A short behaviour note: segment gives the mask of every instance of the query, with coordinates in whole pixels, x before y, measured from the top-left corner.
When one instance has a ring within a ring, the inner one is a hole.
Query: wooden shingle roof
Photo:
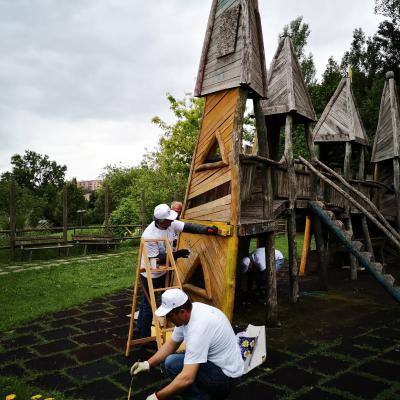
[[[265,98],[267,89],[265,59],[261,22],[258,7],[258,0],[213,0],[202,52],[195,90],[195,96],[202,96],[222,90],[245,85],[258,96]]]
[[[316,121],[316,116],[301,70],[293,44],[289,36],[281,39],[277,50],[272,61],[268,76],[268,99],[263,101],[262,104],[264,115],[269,116],[294,112],[305,120]]]
[[[313,131],[313,139],[315,143],[332,142],[345,142],[354,141],[360,144],[368,145],[368,141],[362,121],[356,105],[354,96],[351,85],[351,79],[347,77],[341,80],[334,94],[327,105]]]
[[[399,145],[400,139],[400,113],[399,100],[396,88],[393,71],[386,74],[386,79],[382,95],[379,115],[379,119],[374,141],[371,159],[371,162],[378,162],[394,158],[400,156],[400,149]]]

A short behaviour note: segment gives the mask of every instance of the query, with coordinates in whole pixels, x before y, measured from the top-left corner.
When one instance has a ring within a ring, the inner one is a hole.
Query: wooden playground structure
[[[290,296],[292,303],[299,298],[299,269],[297,263],[296,232],[296,214],[305,215],[316,239],[321,285],[327,287],[327,271],[329,259],[339,245],[349,254],[351,279],[356,279],[359,266],[367,269],[374,277],[396,300],[400,302],[400,291],[393,276],[385,272],[384,262],[378,255],[377,242],[400,252],[400,189],[399,154],[400,121],[399,104],[392,72],[388,74],[382,100],[379,122],[371,159],[375,166],[375,179],[366,179],[365,170],[367,138],[353,95],[350,76],[344,77],[318,121],[304,81],[293,45],[289,37],[282,37],[267,76],[260,18],[257,0],[213,0],[203,47],[194,95],[205,97],[205,105],[198,139],[192,162],[182,215],[185,221],[217,225],[226,236],[214,237],[181,233],[178,247],[191,249],[191,258],[176,261],[182,286],[192,299],[218,306],[232,320],[234,309],[236,282],[239,260],[249,252],[250,239],[257,238],[259,245],[265,246],[267,270],[267,298],[266,321],[273,325],[277,320],[277,288],[274,258],[274,237],[278,218],[286,217],[289,254]],[[311,160],[294,158],[292,138],[295,125],[303,125]],[[248,100],[252,101],[256,132],[251,150],[243,141],[243,120]],[[340,150],[344,156],[338,165],[337,153],[332,152],[333,147]],[[281,131],[285,138],[283,151],[278,147]],[[304,240],[309,244],[310,228]],[[353,172],[354,161],[359,167]]]

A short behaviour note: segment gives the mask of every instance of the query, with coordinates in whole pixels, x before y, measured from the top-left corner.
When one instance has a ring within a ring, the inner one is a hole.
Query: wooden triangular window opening
[[[201,253],[197,255],[185,278],[185,281],[183,285],[184,289],[209,301],[213,300],[212,299],[211,292],[211,286],[210,277],[207,269],[205,266],[205,261]]]
[[[219,130],[210,140],[203,154],[200,165],[196,167],[195,172],[212,169],[219,168],[229,165],[221,138]]]

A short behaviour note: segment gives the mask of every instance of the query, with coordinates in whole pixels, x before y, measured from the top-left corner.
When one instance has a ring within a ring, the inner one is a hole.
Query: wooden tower
[[[359,164],[357,178],[364,179],[365,152],[365,148],[368,144],[368,139],[359,113],[356,104],[351,85],[351,77],[345,77],[340,82],[334,94],[328,103],[313,131],[313,137],[314,143],[323,146],[326,144],[341,143],[345,143],[345,153],[343,165],[343,175],[348,180],[352,178],[351,173],[351,164],[352,152],[357,145],[360,145]],[[321,160],[325,162],[329,160]]]
[[[393,186],[394,190],[394,195],[390,193],[386,193],[383,198],[380,207],[385,215],[395,217],[397,222],[398,228],[400,231],[400,170],[399,166],[400,148],[400,110],[399,101],[394,78],[394,73],[390,71],[386,75],[386,80],[382,95],[378,124],[372,151],[371,162],[375,164],[375,180],[384,183],[389,187]]]
[[[266,97],[266,69],[260,17],[257,0],[213,0],[203,47],[195,91],[195,96],[205,96],[205,105],[198,139],[192,162],[182,215],[183,220],[218,226],[226,236],[222,237],[180,234],[179,248],[190,248],[192,253],[188,260],[179,260],[178,265],[184,289],[191,295],[192,299],[209,303],[223,310],[230,319],[233,315],[237,266],[243,248],[252,235],[267,235],[267,263],[274,276],[274,256],[273,225],[271,221],[272,193],[269,167],[256,159],[269,157],[264,118],[261,112],[260,99]],[[252,99],[256,115],[257,131],[257,153],[253,155],[244,155],[242,142],[243,120],[247,99]],[[273,300],[268,315],[271,321],[276,315],[276,296],[270,296]]]
[[[279,142],[281,127],[285,125],[285,147],[283,156],[279,163],[285,167],[287,175],[288,195],[289,203],[287,213],[288,239],[289,243],[289,264],[291,288],[291,298],[293,302],[297,301],[299,295],[298,278],[296,236],[296,215],[295,210],[297,194],[297,182],[293,155],[292,138],[294,124],[304,124],[311,155],[315,158],[311,137],[311,123],[316,120],[315,112],[303,78],[301,70],[293,44],[289,37],[285,37],[280,40],[279,45],[272,61],[268,77],[268,99],[262,101],[262,107],[267,126],[269,141],[269,146],[272,158],[277,159],[279,151]]]

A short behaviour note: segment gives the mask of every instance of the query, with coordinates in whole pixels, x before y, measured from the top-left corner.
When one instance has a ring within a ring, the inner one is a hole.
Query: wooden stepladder
[[[157,347],[160,348],[165,341],[167,332],[172,331],[173,327],[163,318],[158,318],[154,314],[158,306],[157,304],[156,293],[164,291],[168,289],[177,288],[182,289],[182,286],[173,256],[172,252],[172,248],[168,239],[141,239],[138,257],[138,261],[134,286],[130,323],[128,336],[125,355],[128,356],[130,352],[131,346],[146,343],[153,341],[157,341]],[[135,319],[135,313],[138,307],[138,297],[140,294],[141,289],[150,305],[153,313],[153,322],[155,329],[155,336],[151,336],[144,338],[133,339]],[[161,265],[156,269],[151,269],[151,267],[146,246],[147,242],[164,242],[166,251],[166,260],[165,265]],[[161,272],[166,271],[165,278],[165,287],[154,289],[152,280],[151,272]],[[140,274],[145,271],[149,290],[148,291],[142,286]],[[140,265],[143,256],[144,268]]]

